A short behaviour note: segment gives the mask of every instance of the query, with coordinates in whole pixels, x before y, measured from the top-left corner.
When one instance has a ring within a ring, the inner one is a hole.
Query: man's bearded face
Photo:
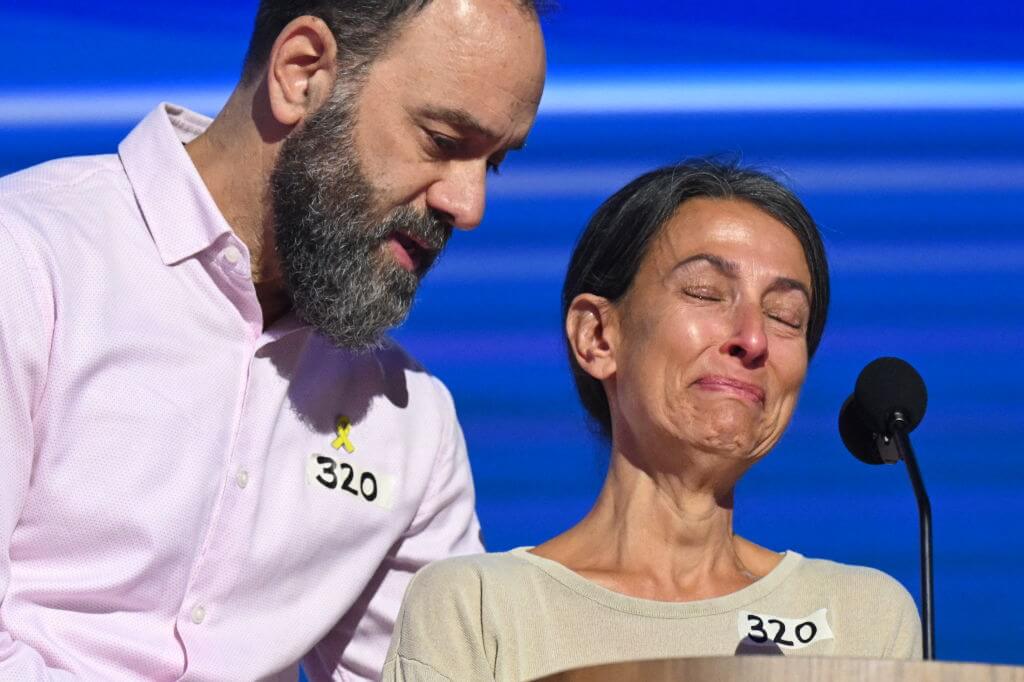
[[[431,213],[423,214],[408,206],[382,210],[377,192],[363,173],[353,139],[352,94],[337,86],[334,95],[285,140],[270,179],[274,214],[276,249],[296,314],[319,330],[337,346],[358,352],[380,347],[385,332],[401,323],[407,316],[419,283],[451,235],[451,226]],[[416,266],[412,273],[400,266],[389,245],[396,238],[414,253]]]

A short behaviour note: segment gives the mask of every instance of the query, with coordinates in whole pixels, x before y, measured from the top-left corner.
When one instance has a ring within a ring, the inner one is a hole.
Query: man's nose
[[[462,230],[471,230],[478,226],[483,217],[485,206],[486,180],[486,162],[475,161],[451,162],[445,175],[430,186],[427,192],[427,200],[428,208],[438,214],[455,228]]]

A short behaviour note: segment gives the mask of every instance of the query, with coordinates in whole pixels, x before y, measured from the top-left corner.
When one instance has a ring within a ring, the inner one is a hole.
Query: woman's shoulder
[[[459,595],[471,595],[479,597],[485,586],[506,584],[511,585],[521,585],[528,575],[537,571],[524,556],[527,548],[518,548],[511,551],[458,556],[432,562],[417,572],[410,585],[408,598],[420,593]]]
[[[863,642],[850,651],[857,655],[867,654],[878,657],[919,658],[921,654],[921,627],[916,602],[902,583],[883,571],[864,566],[846,564],[822,559],[804,559],[793,576],[796,592],[803,595],[815,595],[829,606],[840,630],[857,635]]]
[[[417,577],[422,576],[434,579],[454,578],[483,575],[499,575],[519,573],[525,570],[529,570],[530,562],[523,557],[529,548],[524,547],[502,552],[490,552],[456,556],[432,562],[423,568],[417,573]]]
[[[793,575],[793,579],[798,582],[819,585],[824,588],[854,596],[871,596],[876,598],[901,601],[913,605],[913,599],[904,586],[897,580],[888,574],[878,569],[866,566],[842,563],[830,560],[804,557]]]
[[[388,680],[409,679],[493,679],[496,645],[512,617],[515,605],[522,604],[531,581],[525,573],[530,570],[528,563],[512,552],[458,556],[434,562],[418,570],[407,588],[393,636],[382,679]]]
[[[921,627],[916,605],[908,590],[897,580],[879,569],[822,559],[808,558],[789,551],[787,559],[780,568],[788,567],[761,602],[753,606],[752,610],[766,609],[770,612],[818,619],[828,623],[835,637],[831,655],[913,659],[921,656]]]

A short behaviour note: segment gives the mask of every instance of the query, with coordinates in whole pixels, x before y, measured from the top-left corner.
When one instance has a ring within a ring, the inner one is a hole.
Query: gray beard
[[[402,323],[410,310],[419,282],[433,262],[427,257],[415,274],[400,267],[387,245],[387,236],[397,230],[412,236],[438,253],[444,246],[453,228],[433,214],[422,214],[410,207],[399,207],[382,216],[374,216],[376,192],[363,173],[353,140],[351,107],[352,93],[339,86],[330,100],[285,139],[269,181],[275,221],[275,246],[295,313],[326,336],[336,346],[361,353],[381,347],[386,331]]]

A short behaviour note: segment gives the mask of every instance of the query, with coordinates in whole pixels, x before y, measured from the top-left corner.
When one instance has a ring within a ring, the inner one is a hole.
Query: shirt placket
[[[201,651],[210,649],[200,644],[212,636],[209,631],[218,619],[218,610],[224,606],[217,599],[217,592],[209,579],[211,567],[230,561],[233,550],[229,543],[236,511],[250,487],[253,466],[246,459],[252,448],[247,446],[246,428],[249,398],[252,394],[253,362],[262,331],[262,314],[252,281],[249,257],[244,245],[233,235],[214,249],[207,268],[212,278],[218,278],[220,287],[235,306],[244,324],[244,360],[234,397],[237,408],[230,441],[222,465],[222,480],[202,545],[194,565],[177,615],[176,628],[185,653],[188,668],[184,671],[183,679],[189,679],[188,671],[197,664],[192,648]]]

